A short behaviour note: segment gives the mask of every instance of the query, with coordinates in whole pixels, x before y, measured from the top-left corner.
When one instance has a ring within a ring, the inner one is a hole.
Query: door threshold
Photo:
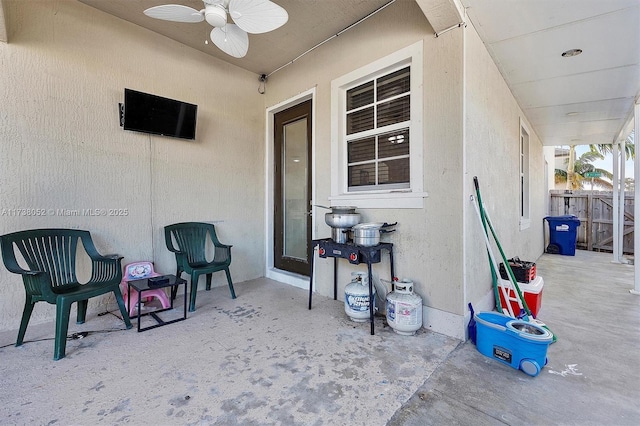
[[[269,268],[266,273],[266,277],[289,285],[303,289],[309,289],[309,278],[310,277],[295,273],[274,268]]]

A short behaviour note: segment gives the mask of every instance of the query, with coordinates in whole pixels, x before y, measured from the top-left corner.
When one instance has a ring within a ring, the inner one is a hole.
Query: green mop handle
[[[491,260],[491,257],[489,253],[487,247],[487,251],[489,258],[489,263],[491,272],[494,294],[495,301],[498,312],[503,313],[501,302],[498,289],[497,277],[497,273]],[[476,175],[473,178],[476,194],[477,201],[484,230],[485,233],[488,237],[487,224],[487,219],[485,215],[484,208],[480,192],[478,179]]]
[[[504,263],[505,269],[508,273],[512,284],[519,297],[524,309],[527,316],[532,317],[532,314],[524,298],[518,285],[513,271],[503,250],[497,237],[496,233],[492,224],[490,218],[487,217],[487,222],[500,253]]]

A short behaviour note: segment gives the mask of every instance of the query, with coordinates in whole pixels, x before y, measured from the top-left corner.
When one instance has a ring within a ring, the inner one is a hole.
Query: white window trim
[[[424,199],[428,194],[424,192],[423,123],[423,42],[420,41],[331,81],[331,195],[328,200],[340,205],[351,205],[361,208],[424,208]],[[395,68],[401,65],[411,65],[411,117],[410,140],[410,188],[398,190],[382,190],[355,192],[349,193],[347,187],[347,145],[343,139],[346,118],[345,109],[345,90],[363,82],[388,69]]]
[[[525,193],[522,193],[520,185],[520,179],[522,171],[520,169],[521,160],[518,162],[519,166],[518,179],[519,202],[522,203],[522,197],[527,196],[527,202],[526,204],[527,208],[526,216],[522,216],[520,212],[520,205],[518,209],[520,215],[519,222],[519,227],[521,231],[530,228],[531,224],[531,192],[530,194],[531,185],[530,181],[531,175],[530,165],[531,149],[531,132],[524,119],[520,118],[519,135],[518,143],[519,147],[517,155],[522,156],[522,144],[523,130],[528,135],[527,149],[528,151],[526,156],[527,162],[526,166],[527,180],[527,187]]]

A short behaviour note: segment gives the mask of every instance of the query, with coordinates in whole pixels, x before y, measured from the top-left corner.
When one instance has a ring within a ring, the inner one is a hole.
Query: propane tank
[[[351,272],[352,281],[345,287],[345,293],[344,302],[345,312],[353,322],[365,322],[370,320],[369,294],[368,275],[366,272]],[[375,285],[372,290],[374,309],[375,309],[376,292]]]
[[[413,281],[406,279],[395,282],[395,290],[389,293],[386,298],[386,314],[387,322],[392,329],[397,333],[403,335],[414,335],[416,331],[422,327],[422,298],[413,292]]]

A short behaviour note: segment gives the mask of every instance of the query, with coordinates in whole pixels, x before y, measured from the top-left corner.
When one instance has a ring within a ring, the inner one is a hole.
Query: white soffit
[[[640,0],[546,0],[524,1],[500,0],[461,0],[465,7],[468,18],[477,30],[526,116],[545,146],[596,143],[611,143],[631,117],[634,101],[640,93]],[[562,57],[562,53],[570,49],[582,49],[582,54],[572,57]]]
[[[615,11],[632,8],[638,6],[638,0],[526,0],[522,1],[504,0],[461,0],[465,6],[469,17],[492,25],[482,25],[481,29],[476,27],[486,43],[493,43],[515,37],[540,31],[545,31],[560,26],[609,13]]]
[[[629,65],[633,65],[627,51],[640,49],[640,38],[634,37],[633,28],[638,18],[623,10],[593,18],[498,42],[492,43],[492,50],[496,56],[511,59],[503,70],[514,84],[557,77],[559,76],[580,74],[600,70],[604,67],[610,69]],[[583,54],[570,58],[563,58],[560,53],[573,48],[583,48]],[[584,33],[595,35],[592,40],[584,40]],[[589,46],[582,47],[587,41]]]
[[[440,33],[463,22],[462,14],[455,1],[456,0],[416,0],[417,3],[434,30],[436,34]]]

